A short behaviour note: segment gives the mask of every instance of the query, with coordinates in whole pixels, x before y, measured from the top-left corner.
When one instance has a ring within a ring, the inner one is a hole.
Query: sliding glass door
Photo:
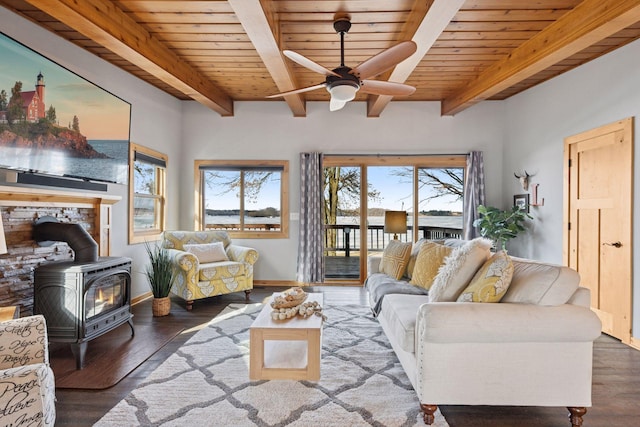
[[[462,197],[463,191],[465,156],[337,156],[324,155],[324,176],[325,282],[362,282],[366,276],[366,259],[368,255],[382,252],[391,238],[397,238],[403,241],[415,241],[420,238],[437,239],[462,236]],[[385,232],[385,215],[387,211],[404,212],[401,217],[406,219],[406,231],[396,232]]]

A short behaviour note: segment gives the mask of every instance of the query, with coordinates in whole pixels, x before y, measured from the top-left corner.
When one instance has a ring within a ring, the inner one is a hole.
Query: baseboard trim
[[[153,296],[152,292],[148,292],[141,295],[134,297],[131,301],[131,305],[134,305],[139,303]]]
[[[274,287],[291,286],[310,286],[307,284],[301,283],[296,281],[276,280],[254,280],[254,286]]]
[[[631,337],[629,344],[629,346],[637,350],[640,350],[640,338],[637,338]]]

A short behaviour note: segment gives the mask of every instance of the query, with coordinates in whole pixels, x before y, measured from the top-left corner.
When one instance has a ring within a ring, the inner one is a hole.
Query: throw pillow
[[[411,251],[411,242],[401,242],[397,240],[391,240],[383,252],[381,271],[396,280],[400,279],[403,276],[406,269]]]
[[[511,282],[514,270],[514,265],[509,255],[503,251],[499,251],[491,256],[478,271],[473,278],[470,283],[462,292],[456,301],[460,302],[499,302],[506,292]]]
[[[434,280],[433,284],[429,291],[429,302],[454,302],[469,283],[477,271],[490,256],[490,250],[492,243],[489,239],[481,238],[477,238],[467,242],[461,246],[455,248],[445,261]]]
[[[430,289],[436,276],[446,257],[451,254],[453,248],[431,242],[424,242],[421,246],[418,254],[410,283],[414,285],[419,286],[426,289]]]
[[[413,244],[406,271],[406,275],[410,280],[413,274],[417,258],[421,247],[426,241],[426,239],[422,238]]]
[[[223,242],[212,242],[214,243],[198,244],[185,244],[184,247],[185,251],[192,253],[197,257],[200,263],[207,263],[223,261],[228,261],[229,259],[225,251]]]

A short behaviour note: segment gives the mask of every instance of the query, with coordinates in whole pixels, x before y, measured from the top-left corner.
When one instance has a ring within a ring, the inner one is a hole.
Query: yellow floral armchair
[[[162,247],[167,249],[177,268],[178,273],[172,285],[171,292],[185,300],[187,310],[191,310],[194,300],[235,292],[244,291],[247,302],[253,286],[253,267],[258,258],[258,253],[255,249],[232,244],[227,232],[216,230],[214,231],[167,231],[163,232]]]

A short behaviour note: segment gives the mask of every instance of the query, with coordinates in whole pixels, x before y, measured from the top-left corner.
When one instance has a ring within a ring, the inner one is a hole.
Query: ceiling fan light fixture
[[[333,98],[331,98],[330,103],[330,107],[329,109],[331,112],[340,110],[341,109],[346,105],[346,102],[338,101]]]
[[[347,102],[352,100],[355,98],[356,94],[359,89],[359,85],[353,85],[349,83],[345,84],[335,85],[327,88],[331,96],[331,98],[341,102]]]

